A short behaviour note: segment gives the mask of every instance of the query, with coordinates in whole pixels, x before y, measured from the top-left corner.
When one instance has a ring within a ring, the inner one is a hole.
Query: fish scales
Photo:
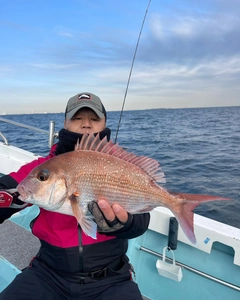
[[[119,159],[102,153],[99,154],[95,152],[90,153],[90,150],[80,154],[85,161],[90,161],[86,168],[80,170],[80,174],[81,182],[79,182],[79,187],[83,192],[85,189],[85,182],[91,182],[90,188],[91,192],[88,193],[92,200],[102,197],[106,198],[110,203],[119,202],[125,209],[131,213],[136,213],[145,209],[149,209],[149,206],[156,207],[156,203],[159,204],[159,191],[159,186],[156,186],[146,174],[134,165],[130,165],[129,163],[123,162]],[[122,164],[120,169],[117,164]],[[75,155],[77,157],[79,153],[78,151]],[[138,206],[136,206],[136,201],[138,202]]]
[[[96,230],[96,225],[93,220],[88,211],[88,204],[92,201],[97,201],[103,198],[111,204],[118,203],[130,213],[134,214],[143,212],[147,212],[158,206],[163,206],[169,208],[177,218],[183,230],[192,243],[196,242],[193,225],[193,211],[196,206],[203,202],[217,200],[229,200],[224,197],[204,195],[197,195],[181,193],[172,193],[156,183],[159,182],[165,182],[164,174],[161,170],[160,165],[156,160],[128,152],[118,145],[106,139],[100,140],[98,135],[84,135],[80,143],[77,144],[74,151],[58,155],[38,166],[19,184],[17,188],[23,201],[37,205],[45,209],[65,214],[74,215],[85,233],[93,237]]]

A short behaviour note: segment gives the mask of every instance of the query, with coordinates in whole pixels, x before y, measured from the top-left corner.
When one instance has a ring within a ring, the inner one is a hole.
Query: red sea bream
[[[89,135],[84,135],[80,143],[76,146],[75,150],[67,153],[61,154],[51,159],[36,167],[18,186],[18,190],[23,201],[37,205],[47,210],[75,216],[82,229],[87,235],[94,236],[94,231],[96,231],[96,225],[88,211],[88,203],[92,201],[97,201],[103,199],[107,200],[110,204],[118,203],[122,206],[130,213],[134,214],[148,212],[158,206],[163,206],[169,208],[176,217],[189,240],[194,243],[196,242],[193,226],[193,209],[203,202],[217,200],[228,200],[225,198],[215,196],[175,193],[171,193],[164,188],[157,184],[157,182],[165,182],[164,174],[160,170],[160,165],[156,160],[143,156],[137,156],[124,150],[122,147],[106,139],[100,140],[98,136]]]

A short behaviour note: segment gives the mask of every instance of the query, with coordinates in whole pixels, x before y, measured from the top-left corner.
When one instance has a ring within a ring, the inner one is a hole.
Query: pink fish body
[[[23,201],[38,205],[44,209],[70,215],[74,215],[85,233],[93,237],[96,230],[96,225],[88,211],[88,206],[89,202],[101,199],[107,200],[110,204],[118,203],[125,208],[128,212],[133,214],[147,212],[158,206],[163,206],[169,208],[174,214],[178,220],[183,230],[190,240],[194,243],[196,242],[193,227],[193,209],[202,202],[217,200],[228,200],[225,198],[214,196],[170,193],[165,189],[157,184],[157,182],[165,182],[164,174],[160,170],[160,165],[156,160],[146,157],[133,154],[126,151],[111,141],[109,143],[106,139],[100,140],[98,136],[85,135],[74,151],[59,155],[36,167],[18,186],[18,190]]]

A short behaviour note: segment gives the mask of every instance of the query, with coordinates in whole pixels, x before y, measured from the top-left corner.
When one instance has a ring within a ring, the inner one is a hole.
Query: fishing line
[[[117,140],[118,134],[121,122],[123,112],[125,104],[127,94],[132,72],[138,47],[142,32],[145,21],[148,11],[151,1],[152,0],[149,0],[142,23],[138,38],[137,43],[135,49],[135,50],[129,75],[125,92],[124,99],[122,105],[121,111],[120,114],[119,121],[116,133],[115,142],[116,144]]]

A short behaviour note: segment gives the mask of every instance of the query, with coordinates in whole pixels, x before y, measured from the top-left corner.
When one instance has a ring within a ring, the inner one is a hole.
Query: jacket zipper
[[[83,272],[83,252],[82,237],[82,230],[79,224],[78,225],[78,231],[79,247],[79,268],[80,272]]]

